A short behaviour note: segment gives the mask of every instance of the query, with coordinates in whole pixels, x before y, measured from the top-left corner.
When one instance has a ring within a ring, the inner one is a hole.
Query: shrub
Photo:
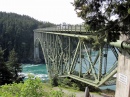
[[[29,79],[27,80],[23,83],[18,83],[20,84],[15,83],[11,84],[8,84],[1,86],[1,89],[0,92],[1,90],[0,95],[3,97],[42,97],[42,95],[46,94],[42,88],[42,81],[38,78],[34,78],[33,76],[29,76]]]
[[[48,97],[63,97],[64,95],[65,94],[61,91],[63,90],[58,91],[54,91],[54,90],[50,92],[50,96]]]
[[[50,79],[50,84],[53,86],[58,86],[58,76],[56,74],[54,77]]]
[[[59,78],[58,81],[58,85],[63,86],[61,87],[66,87],[66,88],[70,87],[72,83],[71,80],[72,79],[66,78]]]
[[[42,86],[42,81],[38,78],[34,78],[34,77],[30,75],[28,81],[27,79],[21,89],[21,96],[24,97],[42,97],[43,93]]]

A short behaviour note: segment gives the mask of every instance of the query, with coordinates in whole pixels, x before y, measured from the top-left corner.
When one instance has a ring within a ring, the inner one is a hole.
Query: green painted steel
[[[126,49],[130,49],[130,44],[125,43],[124,41],[118,40],[115,42],[110,42],[109,44],[118,48]],[[107,42],[106,38],[104,41]]]
[[[60,26],[47,28],[39,29],[35,29],[34,32],[34,48],[38,47],[39,42],[40,44],[43,52],[47,67],[48,73],[50,78],[53,78],[54,76],[63,77],[69,77],[94,86],[98,87],[102,85],[108,85],[105,83],[107,83],[114,79],[113,76],[117,71],[116,66],[117,68],[118,50],[115,48],[117,47],[121,48],[122,46],[126,49],[129,49],[129,46],[124,43],[123,43],[120,41],[115,42],[111,42],[110,41],[109,46],[107,46],[107,43],[101,47],[100,48],[97,52],[93,48],[92,50],[92,45],[89,41],[89,36],[94,36],[89,32],[85,32],[87,31],[83,28],[84,27],[79,25],[73,26],[68,25],[66,26]],[[114,63],[112,64],[107,64],[108,58],[108,50],[111,50],[116,59]],[[107,48],[106,47],[109,47],[109,49]],[[103,40],[106,41],[108,40]],[[34,51],[35,53],[35,48]]]

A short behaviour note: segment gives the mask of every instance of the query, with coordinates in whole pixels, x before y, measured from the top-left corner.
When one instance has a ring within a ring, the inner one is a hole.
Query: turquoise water
[[[22,64],[23,71],[21,71],[23,72],[19,74],[21,74],[26,77],[25,78],[25,79],[28,78],[28,74],[35,75],[33,76],[38,77],[42,79],[43,80],[47,80],[48,78],[48,76],[46,66],[45,64],[35,64],[37,65],[31,64]]]

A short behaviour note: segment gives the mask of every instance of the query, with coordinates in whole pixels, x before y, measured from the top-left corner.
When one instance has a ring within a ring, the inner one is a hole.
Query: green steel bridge
[[[50,78],[52,78],[57,75],[59,77],[68,77],[85,83],[93,86],[98,87],[104,85],[110,85],[115,83],[116,78],[112,76],[116,75],[117,69],[118,53],[121,52],[121,47],[130,49],[130,46],[126,44],[119,40],[115,42],[111,42],[107,43],[107,39],[103,40],[106,44],[102,46],[100,46],[98,52],[93,49],[92,50],[92,45],[88,37],[93,35],[88,31],[86,31],[84,27],[80,25],[74,25],[76,26],[69,25],[63,26],[59,26],[37,29],[34,30],[34,58],[37,62],[39,59],[39,45],[41,45],[48,72]],[[109,52],[110,52],[114,55],[113,56],[109,56]],[[109,61],[111,61],[111,65],[110,63]]]

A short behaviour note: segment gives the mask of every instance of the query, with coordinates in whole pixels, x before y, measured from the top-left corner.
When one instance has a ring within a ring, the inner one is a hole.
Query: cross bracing
[[[38,48],[38,44],[40,43],[44,56],[48,72],[50,78],[55,77],[53,76],[58,75],[58,77],[69,77],[76,80],[98,87],[102,85],[108,85],[113,84],[114,81],[115,83],[115,79],[113,76],[117,71],[117,66],[118,54],[119,50],[116,48],[119,47],[124,46],[124,48],[129,48],[129,46],[125,44],[120,44],[122,43],[121,41],[108,43],[99,47],[99,50],[96,50],[92,49],[92,45],[90,41],[89,40],[89,36],[93,36],[90,32],[85,30],[84,27],[79,25],[75,26],[68,26],[68,25],[63,27],[59,26],[47,28],[38,29],[34,30],[34,48]],[[34,51],[35,56],[33,57],[37,58],[36,56],[37,54],[35,53],[36,49]],[[108,55],[111,51],[112,55]],[[107,40],[102,40],[105,41]]]

